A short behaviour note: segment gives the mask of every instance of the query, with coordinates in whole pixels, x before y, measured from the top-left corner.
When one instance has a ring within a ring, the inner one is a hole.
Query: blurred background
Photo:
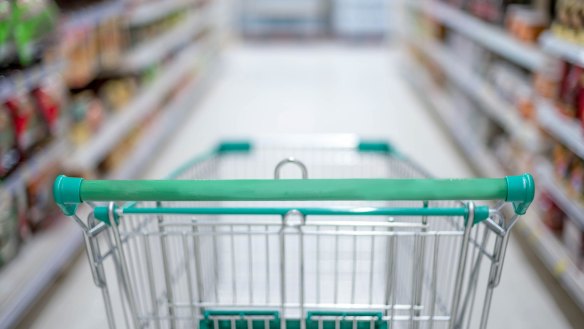
[[[185,161],[224,138],[274,135],[349,134],[388,139],[437,177],[497,177],[531,171],[538,185],[537,201],[514,231],[501,287],[496,291],[490,328],[583,328],[584,316],[584,0],[0,0],[0,328],[104,328],[107,324],[99,291],[95,289],[85,257],[81,232],[71,220],[63,217],[52,201],[51,183],[58,173],[110,179],[162,178]]]

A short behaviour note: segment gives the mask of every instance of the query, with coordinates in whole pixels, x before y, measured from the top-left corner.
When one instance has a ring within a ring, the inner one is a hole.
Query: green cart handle
[[[115,201],[349,201],[380,201],[407,200],[411,201],[456,200],[504,200],[513,203],[516,214],[524,215],[534,198],[535,186],[533,177],[529,174],[517,176],[508,176],[504,178],[462,179],[306,179],[264,180],[89,180],[64,176],[57,176],[53,189],[55,201],[66,215],[72,216],[81,202],[88,201],[100,202]]]

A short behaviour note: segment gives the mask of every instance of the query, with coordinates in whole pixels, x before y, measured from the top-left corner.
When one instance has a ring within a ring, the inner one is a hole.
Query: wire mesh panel
[[[465,328],[485,326],[492,292],[498,281],[508,235],[504,228],[510,220],[501,215],[503,203],[491,209],[489,220],[473,225],[474,205],[451,201],[201,201],[163,202],[139,202],[119,208],[110,203],[109,216],[117,219],[117,224],[103,225],[90,216],[86,238],[89,258],[96,283],[102,289],[110,328],[308,329]],[[357,151],[353,148],[293,147],[265,147],[247,151],[233,151],[207,156],[201,161],[190,163],[172,176],[178,180],[325,178],[424,178],[424,173],[402,157],[389,152],[376,150]],[[386,215],[369,212],[369,209],[463,208],[466,216]],[[352,213],[319,213],[318,209],[337,209],[350,206]],[[256,209],[253,213],[242,213],[240,209]],[[308,215],[297,209],[312,209]],[[198,213],[179,209],[198,209]],[[133,213],[119,210],[133,208]],[[281,214],[276,209],[289,209]]]

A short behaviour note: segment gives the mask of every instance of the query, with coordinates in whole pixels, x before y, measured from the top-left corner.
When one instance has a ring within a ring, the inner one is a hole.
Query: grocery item
[[[509,6],[515,4],[530,4],[532,0],[468,0],[468,9],[472,14],[489,22],[497,24],[503,24],[504,20],[505,14]]]
[[[116,79],[105,82],[99,89],[100,98],[102,99],[106,108],[113,111],[118,111],[131,102],[134,98],[137,87],[134,78],[125,78],[123,79]]]
[[[4,64],[6,61],[6,55],[9,51],[11,43],[11,38],[14,20],[13,22],[12,1],[1,1],[0,4],[0,64]]]
[[[0,178],[4,178],[10,174],[15,170],[22,159],[22,155],[18,147],[17,138],[12,119],[12,117],[9,111],[4,105],[0,104]]]
[[[546,14],[538,9],[530,6],[520,5],[513,5],[508,8],[506,16],[506,26],[512,35],[525,42],[529,42],[533,43],[537,42],[539,35],[545,30],[546,30],[549,24]]]
[[[563,75],[564,69],[564,64],[561,60],[557,60],[551,61],[543,68],[537,71],[533,72],[533,85],[535,90],[539,96],[548,99],[557,99],[559,92],[559,88]]]
[[[62,52],[68,63],[68,69],[64,72],[67,85],[71,88],[77,89],[86,86],[95,76],[99,64],[97,54],[97,40],[93,29],[88,27],[82,27],[78,29],[65,34],[62,43]]]
[[[555,20],[552,25],[552,32],[559,37],[567,40],[571,42],[575,42],[580,43],[584,42],[584,2],[577,0],[557,0]]]
[[[581,196],[584,189],[584,164],[582,160],[578,158],[574,158],[576,159],[572,163],[568,179],[569,190],[574,198],[578,200]]]
[[[14,4],[14,40],[17,47],[19,60],[22,65],[29,65],[37,59],[41,57],[39,42],[48,37],[56,27],[57,9],[50,0],[16,0]]]
[[[57,135],[58,131],[58,125],[60,110],[60,105],[57,99],[44,87],[38,87],[33,89],[31,93],[34,99],[36,106],[40,112],[44,120],[48,126],[50,131],[53,136]]]
[[[50,225],[59,216],[59,210],[53,201],[52,190],[52,182],[58,174],[62,170],[58,162],[54,162],[45,166],[33,177],[29,179],[26,187],[27,197],[27,225],[30,231],[34,233]]]
[[[72,117],[71,138],[75,144],[80,145],[89,140],[92,135],[98,131],[104,118],[104,110],[100,100],[96,98],[92,91],[85,91],[73,96],[69,108]]]
[[[30,96],[26,91],[21,89],[18,93],[9,98],[4,105],[10,110],[14,127],[16,133],[17,145],[23,154],[28,155],[33,153],[34,149],[50,139],[49,129],[45,122],[43,121]]]
[[[120,20],[118,17],[113,17],[101,23],[97,27],[97,43],[100,69],[113,69],[118,65],[122,54],[123,46],[122,28]]]
[[[553,150],[553,162],[556,175],[561,179],[565,179],[568,175],[570,166],[572,162],[575,158],[574,154],[566,148],[560,144],[556,144]]]
[[[553,232],[561,236],[564,226],[565,216],[564,212],[558,207],[550,196],[545,192],[543,192],[540,197],[538,203],[540,207],[543,223]]]
[[[579,93],[581,92],[583,87],[582,83],[583,79],[584,69],[578,66],[567,63],[564,63],[563,73],[557,100],[556,105],[560,112],[571,118],[577,118],[577,110]]]

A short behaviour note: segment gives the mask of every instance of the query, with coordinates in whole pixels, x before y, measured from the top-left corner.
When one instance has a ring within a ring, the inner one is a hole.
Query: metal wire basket
[[[184,165],[166,181],[96,181],[60,176],[55,183],[54,196],[66,215],[73,216],[83,229],[94,282],[102,290],[109,328],[299,329],[486,328],[494,288],[499,282],[510,229],[520,215],[525,213],[534,196],[534,181],[528,174],[497,179],[473,179],[443,180],[429,179],[425,173],[386,143],[353,140],[325,142],[311,140],[309,144],[280,143],[272,141],[223,143],[214,150]],[[81,203],[92,204],[92,212],[83,220],[76,214]],[[513,211],[511,216],[504,216],[506,204]],[[488,201],[481,205],[465,200]]]

